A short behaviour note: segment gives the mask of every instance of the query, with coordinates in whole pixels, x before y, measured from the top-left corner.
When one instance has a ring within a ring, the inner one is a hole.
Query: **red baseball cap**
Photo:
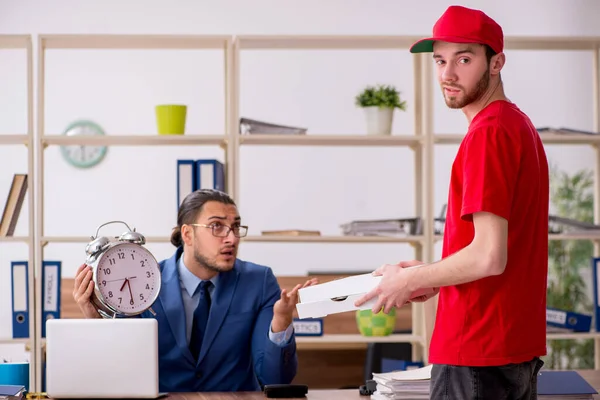
[[[433,37],[420,40],[413,44],[410,49],[410,53],[433,52],[433,41],[442,41],[454,43],[475,43],[489,45],[497,54],[503,51],[504,40],[502,28],[491,18],[481,11],[460,6],[450,6],[437,21],[433,29]]]

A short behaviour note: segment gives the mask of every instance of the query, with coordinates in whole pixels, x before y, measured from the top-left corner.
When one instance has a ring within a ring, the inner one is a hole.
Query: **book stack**
[[[376,400],[392,400],[409,399],[413,400],[424,399],[429,399],[431,372],[432,364],[424,367],[415,369],[411,369],[403,371],[396,371],[385,373],[373,373],[373,379],[376,383],[376,391],[371,395],[371,399]]]

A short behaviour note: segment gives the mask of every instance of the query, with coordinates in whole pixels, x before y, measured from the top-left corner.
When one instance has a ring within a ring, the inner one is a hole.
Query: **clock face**
[[[138,314],[151,307],[158,295],[161,283],[159,266],[152,254],[142,247],[131,243],[122,243],[111,248],[102,255],[96,270],[96,283],[105,303],[122,314]]]
[[[107,146],[95,145],[85,145],[75,144],[69,145],[61,146],[61,152],[64,158],[72,165],[81,168],[88,168],[97,165],[105,157],[107,150]],[[90,121],[78,121],[68,126],[63,135],[70,136],[101,136],[105,135],[104,131],[96,124]]]

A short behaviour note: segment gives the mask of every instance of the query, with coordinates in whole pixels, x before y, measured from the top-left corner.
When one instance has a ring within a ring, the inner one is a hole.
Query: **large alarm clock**
[[[161,273],[158,263],[149,250],[144,247],[146,237],[132,229],[123,221],[111,221],[99,226],[95,236],[91,237],[92,241],[86,246],[86,264],[92,267],[95,289],[91,300],[103,318],[129,317],[138,315],[149,309],[153,313],[151,307],[157,298],[161,287]],[[100,228],[111,223],[123,223],[129,230],[112,240],[108,237],[98,235]]]

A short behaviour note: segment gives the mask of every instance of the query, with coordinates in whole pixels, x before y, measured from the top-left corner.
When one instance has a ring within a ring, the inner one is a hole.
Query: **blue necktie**
[[[193,321],[191,334],[189,348],[195,360],[197,360],[199,355],[202,342],[205,332],[210,309],[211,301],[208,288],[213,284],[209,281],[202,281],[200,284],[200,296],[198,305],[193,314]]]

